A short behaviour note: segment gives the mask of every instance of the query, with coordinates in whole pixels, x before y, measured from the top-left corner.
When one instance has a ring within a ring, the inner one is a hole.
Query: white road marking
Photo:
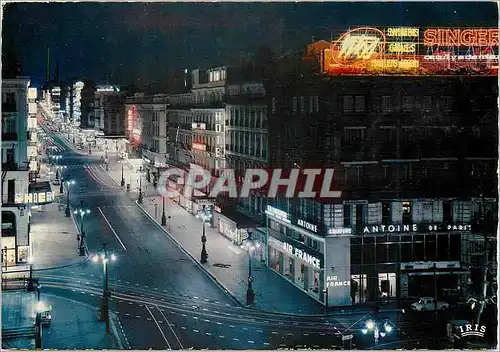
[[[239,341],[239,339],[237,338],[233,338],[234,341]]]
[[[219,338],[224,338],[222,339],[226,338],[222,335],[218,335]]]
[[[207,336],[211,336],[211,333],[207,332],[206,333]]]
[[[193,329],[193,333],[194,332],[198,333],[199,331],[200,330]]]
[[[146,308],[151,316],[154,320],[159,330],[167,345],[170,350],[171,348],[171,346],[169,342],[163,332],[156,319],[153,315],[149,308],[149,307],[146,306]]]
[[[217,325],[224,325],[220,322],[217,322]]]
[[[195,316],[194,315],[193,319],[198,320],[199,318]]]
[[[99,212],[100,212],[107,224],[110,228],[113,233],[120,243],[124,250],[127,250],[125,246],[115,231],[106,217],[102,211],[100,207],[98,207]]]
[[[210,320],[206,319],[203,320],[206,322],[210,322]]]
[[[303,333],[303,336],[309,336],[309,333]]]
[[[263,330],[256,330],[257,332],[262,333],[263,333]]]
[[[234,325],[229,325],[229,327],[234,328]]]
[[[186,327],[182,326],[181,329],[186,330]]]
[[[175,324],[171,324],[169,321],[158,306],[155,307],[160,311],[160,313],[167,323],[172,333],[177,341],[179,345],[180,349],[184,349],[184,348],[178,336],[173,329],[174,326],[175,328]]]
[[[248,343],[254,344],[254,341],[250,340],[248,340]]]
[[[274,331],[272,331],[272,334],[278,334],[278,332]]]

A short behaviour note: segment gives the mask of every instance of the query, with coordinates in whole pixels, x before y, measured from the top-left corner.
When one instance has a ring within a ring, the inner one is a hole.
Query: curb
[[[71,263],[66,264],[58,266],[50,267],[45,268],[33,269],[33,272],[45,271],[59,269],[83,263],[89,260],[90,258],[87,253],[86,258],[82,258],[81,260],[71,262]],[[2,271],[2,275],[13,274],[18,273],[29,272],[29,269],[20,269],[22,270]]]
[[[249,306],[240,302],[233,293],[204,266],[181,245],[168,231],[159,224],[157,220],[153,217],[136,201],[134,202],[144,214],[154,222],[156,226],[160,228],[173,242],[197,264],[213,282],[223,289],[224,293],[231,297],[241,307],[270,314],[294,317],[333,317],[341,315],[360,314],[366,314],[371,312],[371,309],[349,310],[335,312],[331,312],[324,314],[304,314],[280,312],[276,311],[271,311]],[[383,312],[395,312],[400,311],[397,309],[390,309],[384,310],[382,309]]]
[[[194,263],[217,285],[221,288],[225,294],[237,303],[238,306],[243,307],[248,307],[242,304],[230,290],[222,283],[211,273],[193,256],[169,233],[136,201],[134,202],[144,214],[154,222],[156,226],[160,228],[178,247],[180,249],[187,255],[191,258]]]
[[[118,330],[117,325],[121,326],[119,319],[115,313],[111,312],[109,312],[110,317],[109,317],[111,332],[114,338],[117,343],[120,350],[129,349],[131,349],[130,345],[122,329],[123,334],[120,334]]]

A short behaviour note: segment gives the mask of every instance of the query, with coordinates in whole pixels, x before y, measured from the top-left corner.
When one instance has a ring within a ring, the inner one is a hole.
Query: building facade
[[[19,77],[15,79],[2,79],[2,204],[2,265],[5,267],[27,262],[28,256],[30,255],[29,210],[26,205],[24,197],[28,193],[29,183],[28,146],[30,142],[28,129],[29,109],[28,101],[30,78]]]
[[[325,200],[284,198],[271,201],[267,209],[267,265],[315,299],[328,306],[342,306],[385,299],[433,295],[433,278],[435,274],[440,295],[458,296],[466,293],[470,277],[470,263],[463,260],[469,256],[470,244],[487,236],[495,237],[497,218],[497,134],[496,79],[486,76],[383,76],[369,75],[307,74],[308,66],[299,72],[287,68],[289,74],[281,76],[276,85],[267,88],[269,112],[270,163],[287,168],[333,168],[335,175],[334,188],[340,192],[338,198]]]

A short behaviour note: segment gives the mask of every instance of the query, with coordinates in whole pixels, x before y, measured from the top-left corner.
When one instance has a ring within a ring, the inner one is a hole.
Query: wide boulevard
[[[118,329],[128,349],[183,349],[187,348],[234,349],[272,349],[287,347],[340,348],[340,334],[350,327],[340,318],[310,317],[300,317],[266,313],[241,306],[208,276],[160,228],[137,207],[130,195],[117,186],[100,166],[100,156],[77,152],[58,134],[46,130],[63,156],[59,163],[67,166],[64,177],[75,182],[71,187],[70,202],[72,211],[83,208],[91,211],[84,219],[85,240],[90,254],[96,253],[104,247],[117,255],[117,260],[109,265],[109,275],[111,295],[110,308],[119,319]],[[89,260],[80,264],[63,268],[37,272],[45,292],[92,304],[99,309],[103,283],[102,265]],[[75,220],[80,228],[80,216],[76,215]],[[75,238],[75,252],[78,242]]]

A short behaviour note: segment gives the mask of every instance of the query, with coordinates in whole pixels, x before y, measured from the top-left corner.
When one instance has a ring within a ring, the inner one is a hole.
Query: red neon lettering
[[[456,29],[429,29],[424,32],[424,46],[431,46],[435,45],[444,46],[498,46],[498,30],[492,29],[462,29],[464,30]]]
[[[460,43],[461,43],[466,46],[471,46],[475,44],[475,40],[473,31],[471,30],[464,30],[461,32],[460,39]]]
[[[427,46],[431,46],[435,45],[438,41],[437,40],[437,30],[433,29],[429,29],[424,32],[424,45]]]

